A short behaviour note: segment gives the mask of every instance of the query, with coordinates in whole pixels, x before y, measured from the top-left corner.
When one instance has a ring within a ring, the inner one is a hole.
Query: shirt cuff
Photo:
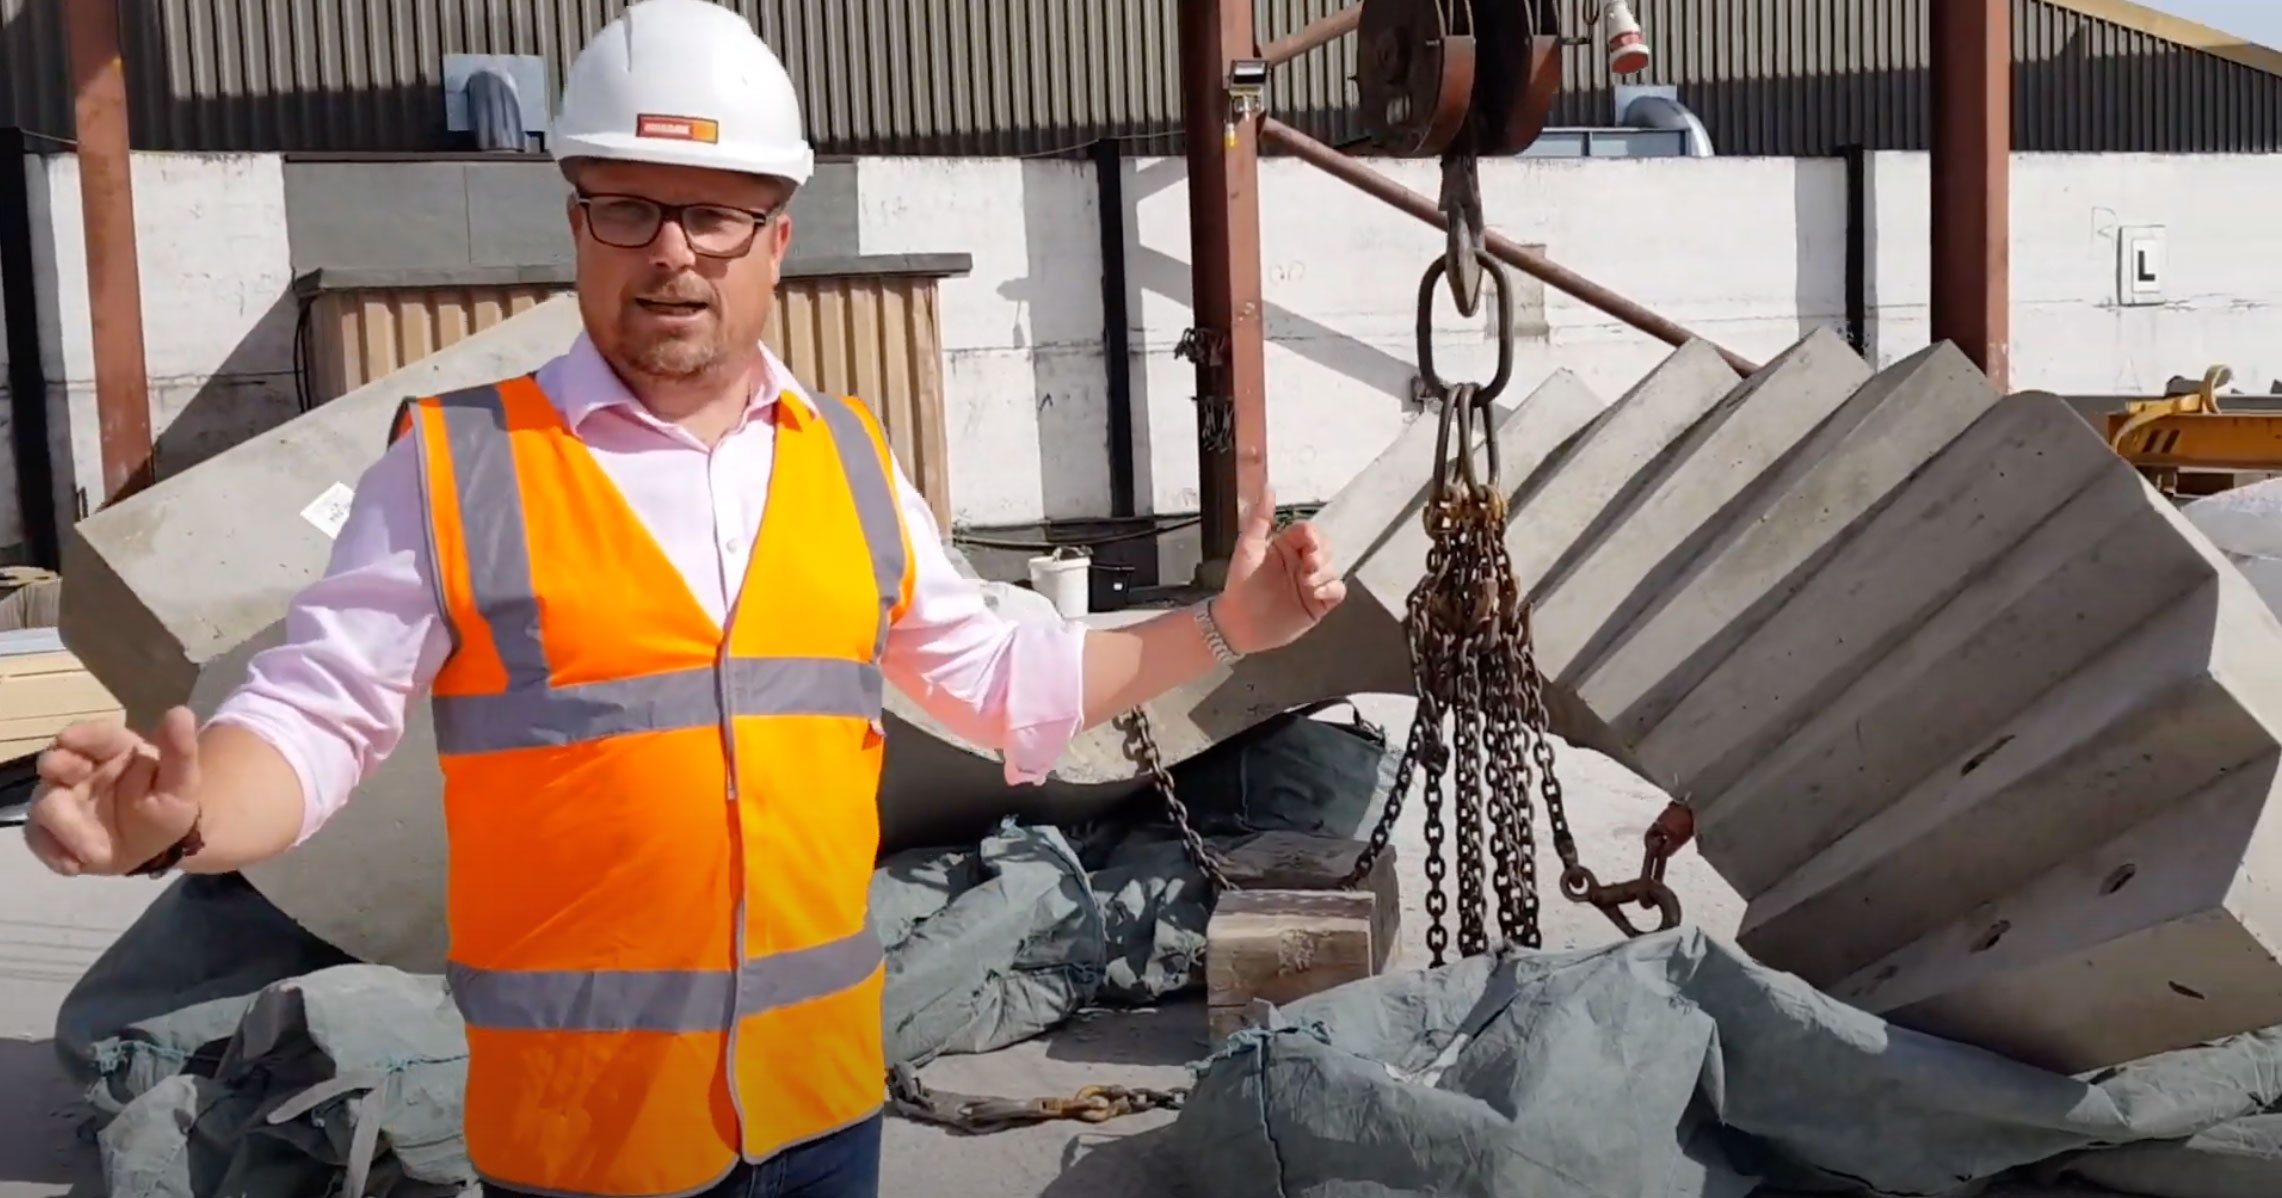
[[[1084,651],[1087,627],[1077,622],[1023,624],[1014,631],[1009,659],[1009,684],[1002,749],[1005,777],[1011,786],[1045,782],[1084,723]]]

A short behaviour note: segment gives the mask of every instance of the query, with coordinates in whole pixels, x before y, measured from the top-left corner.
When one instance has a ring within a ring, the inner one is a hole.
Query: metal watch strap
[[[1194,605],[1191,612],[1216,660],[1223,665],[1230,665],[1241,659],[1242,655],[1234,651],[1228,644],[1217,623],[1211,609],[1211,600]]]

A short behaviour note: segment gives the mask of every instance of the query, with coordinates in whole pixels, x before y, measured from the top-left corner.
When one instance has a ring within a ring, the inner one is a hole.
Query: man
[[[949,566],[931,518],[860,403],[808,394],[760,342],[791,226],[784,209],[812,165],[787,73],[743,20],[706,0],[643,0],[603,29],[568,72],[555,145],[567,179],[584,335],[533,375],[409,405],[389,451],[364,476],[327,572],[291,606],[285,643],[263,654],[203,731],[178,707],[147,741],[116,725],[74,725],[44,757],[27,838],[40,859],[64,875],[237,870],[306,840],[398,742],[412,697],[429,690],[445,781],[452,992],[468,1026],[467,1145],[493,1195],[873,1195],[884,1081],[879,1002],[884,965],[864,908],[877,845],[880,685],[892,681],[965,736],[1002,749],[1010,780],[1043,778],[1073,734],[1235,657],[1292,642],[1344,597],[1325,546],[1304,523],[1272,536],[1268,498],[1255,497],[1224,591],[1211,603],[1114,631],[1006,622]]]

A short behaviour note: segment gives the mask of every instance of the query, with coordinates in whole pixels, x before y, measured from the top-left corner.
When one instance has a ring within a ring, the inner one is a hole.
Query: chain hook
[[[1477,159],[1471,153],[1455,153],[1445,156],[1439,207],[1444,217],[1446,245],[1443,261],[1453,302],[1462,315],[1471,318],[1478,311],[1481,287],[1481,264],[1484,260],[1485,234]]]

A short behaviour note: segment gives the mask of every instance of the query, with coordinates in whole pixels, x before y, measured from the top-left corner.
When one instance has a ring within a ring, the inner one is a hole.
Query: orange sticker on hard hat
[[[719,139],[719,122],[704,118],[650,114],[642,114],[637,117],[636,135],[640,137],[717,143]]]

